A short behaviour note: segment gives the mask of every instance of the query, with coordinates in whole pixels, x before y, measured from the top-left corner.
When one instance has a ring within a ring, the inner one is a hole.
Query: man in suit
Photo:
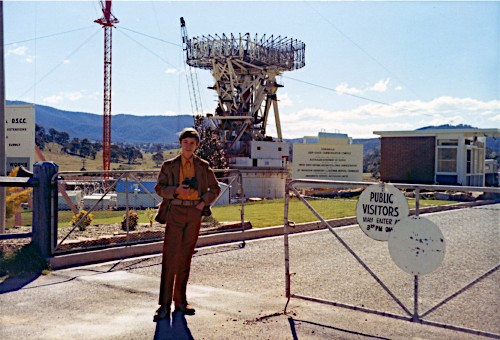
[[[155,313],[154,318],[155,322],[170,316],[171,304],[173,299],[175,309],[182,312],[186,315],[195,315],[195,309],[187,303],[186,290],[190,269],[191,261],[198,238],[201,222],[202,212],[206,212],[219,195],[221,190],[214,173],[207,162],[193,154],[200,144],[200,137],[196,130],[191,128],[185,128],[179,135],[181,154],[164,162],[158,176],[154,191],[163,199],[157,215],[156,220],[166,224],[163,249],[162,267],[159,300],[159,307]]]

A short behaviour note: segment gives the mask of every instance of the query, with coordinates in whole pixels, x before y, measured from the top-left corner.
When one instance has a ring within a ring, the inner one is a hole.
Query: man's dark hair
[[[185,128],[180,132],[179,137],[179,142],[186,138],[195,138],[199,143],[200,141],[200,137],[197,131],[193,128]]]

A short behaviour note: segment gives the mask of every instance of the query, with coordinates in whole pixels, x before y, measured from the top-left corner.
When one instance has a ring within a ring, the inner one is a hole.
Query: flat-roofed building
[[[485,147],[487,137],[500,137],[500,129],[482,129],[466,128],[464,129],[431,129],[408,131],[374,131],[374,134],[381,136],[381,161],[380,172],[381,180],[385,182],[393,182],[423,184],[461,185],[466,186],[485,186]]]

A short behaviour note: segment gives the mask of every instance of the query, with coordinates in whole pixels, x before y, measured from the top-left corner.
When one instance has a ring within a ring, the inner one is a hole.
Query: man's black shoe
[[[156,311],[154,315],[153,321],[156,322],[157,322],[170,316],[170,308],[168,308],[165,306],[160,306]]]
[[[183,304],[185,305],[177,306],[176,305],[175,310],[178,311],[182,312],[186,315],[195,315],[195,308],[188,304]]]

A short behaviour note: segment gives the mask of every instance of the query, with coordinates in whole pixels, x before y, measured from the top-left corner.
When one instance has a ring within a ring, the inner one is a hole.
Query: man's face
[[[199,145],[199,141],[195,138],[189,137],[181,140],[180,144],[181,146],[181,152],[184,156],[188,158],[192,157],[193,154],[196,149]]]

